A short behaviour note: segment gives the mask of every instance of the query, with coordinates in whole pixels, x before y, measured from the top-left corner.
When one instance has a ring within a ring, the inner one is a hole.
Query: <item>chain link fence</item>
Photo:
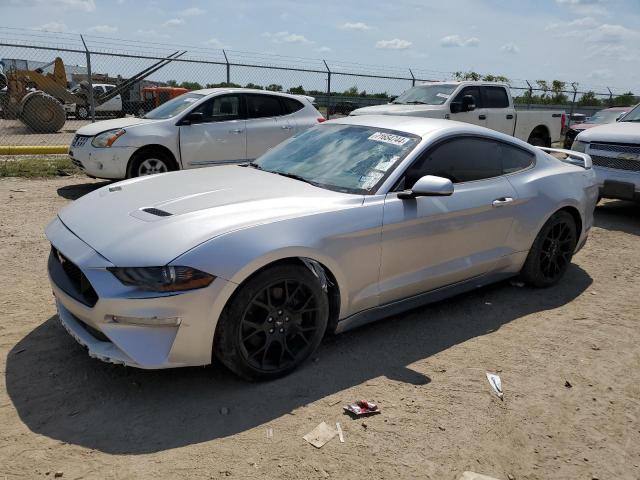
[[[130,115],[140,116],[163,103],[189,90],[211,87],[236,86],[311,95],[322,114],[329,118],[347,114],[355,108],[386,103],[412,86],[422,82],[467,78],[476,79],[475,73],[446,72],[320,60],[180,45],[171,43],[135,42],[102,37],[27,31],[0,26],[0,110],[0,149],[13,146],[68,146],[78,128],[93,121]],[[509,80],[516,108],[563,110],[578,120],[580,116],[591,116],[595,111],[614,105],[619,99],[631,104],[635,99],[604,87],[588,88],[562,82]],[[36,100],[36,91],[46,92]]]

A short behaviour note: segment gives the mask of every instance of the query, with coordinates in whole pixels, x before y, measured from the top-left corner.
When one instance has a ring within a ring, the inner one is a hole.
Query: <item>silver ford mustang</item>
[[[589,155],[574,152],[564,161],[514,138],[481,127],[444,120],[371,115],[338,119],[312,128],[283,143],[250,164],[178,172],[138,178],[102,187],[65,207],[45,230],[52,245],[48,268],[60,320],[69,333],[97,359],[148,369],[210,364],[216,358],[245,379],[270,379],[287,373],[302,363],[318,346],[325,332],[340,332],[393,314],[515,275],[534,287],[550,287],[563,276],[574,254],[586,242],[598,193]]]

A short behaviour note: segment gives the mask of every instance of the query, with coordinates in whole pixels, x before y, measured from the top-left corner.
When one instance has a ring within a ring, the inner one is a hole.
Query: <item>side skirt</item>
[[[345,318],[339,321],[336,328],[335,333],[341,333],[382,319],[391,316],[432,303],[500,281],[517,275],[517,273],[511,272],[492,272],[450,285],[387,304],[362,311]]]

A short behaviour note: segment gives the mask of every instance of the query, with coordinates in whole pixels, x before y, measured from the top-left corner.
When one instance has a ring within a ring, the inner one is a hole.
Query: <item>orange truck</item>
[[[133,114],[137,116],[143,116],[148,112],[168,101],[189,91],[190,90],[180,87],[158,86],[146,86],[142,88],[142,99],[138,101],[123,101],[123,111],[128,114]]]

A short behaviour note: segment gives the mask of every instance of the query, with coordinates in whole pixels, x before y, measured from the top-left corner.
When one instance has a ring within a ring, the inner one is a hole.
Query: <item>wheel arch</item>
[[[551,145],[551,137],[550,132],[547,126],[543,124],[539,124],[533,129],[529,135],[527,142],[530,143],[533,138],[540,138],[544,140],[545,146],[550,147]]]
[[[246,282],[260,273],[275,266],[288,265],[294,265],[309,269],[317,275],[313,267],[314,264],[318,266],[326,277],[326,290],[329,302],[329,318],[327,331],[334,331],[338,321],[346,299],[344,295],[345,290],[341,288],[341,281],[339,271],[336,276],[336,268],[331,268],[326,265],[330,262],[318,259],[306,254],[299,255],[283,256],[279,258],[266,261],[259,262],[258,266],[254,265],[249,273],[243,273],[248,269],[244,269],[232,280],[237,286],[225,302],[223,309],[231,302],[238,291]]]
[[[180,169],[180,165],[177,160],[173,152],[167,147],[163,145],[159,144],[147,144],[137,149],[130,157],[127,163],[126,173],[128,178],[130,177],[131,169],[134,159],[139,155],[146,152],[151,151],[160,151],[168,156],[173,163],[174,170]]]
[[[579,211],[576,207],[572,206],[564,206],[552,214],[553,215],[561,211],[565,211],[570,214],[573,218],[576,225],[576,229],[577,239],[579,239],[582,233],[583,225],[583,221],[581,215]]]

